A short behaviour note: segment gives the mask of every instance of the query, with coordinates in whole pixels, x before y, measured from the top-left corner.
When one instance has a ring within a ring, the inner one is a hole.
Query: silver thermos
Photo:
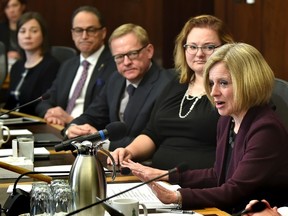
[[[93,143],[89,141],[84,141],[81,143],[72,143],[76,148],[78,153],[76,158],[72,166],[69,176],[70,185],[72,189],[73,202],[72,207],[72,211],[74,211],[89,205],[93,203],[97,202],[96,196],[102,199],[106,198],[106,193],[107,185],[105,173],[102,165],[100,161],[97,156],[97,153],[101,151],[105,154],[110,157],[113,162],[113,170],[112,179],[114,179],[116,175],[115,166],[114,160],[110,153],[102,148],[102,143]],[[104,216],[104,208],[101,207],[101,205],[96,205],[96,206],[80,212],[76,215],[91,215]]]

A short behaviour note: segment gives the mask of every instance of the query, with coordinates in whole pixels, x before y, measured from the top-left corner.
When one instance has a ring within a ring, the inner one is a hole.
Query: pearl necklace
[[[179,117],[183,119],[187,117],[190,114],[197,102],[199,100],[202,98],[203,94],[202,94],[198,96],[191,96],[188,94],[188,90],[187,90],[183,97],[181,102],[180,105],[179,113]],[[190,107],[188,111],[185,115],[182,115],[183,104],[185,100],[185,99],[190,101],[194,100],[194,101]]]

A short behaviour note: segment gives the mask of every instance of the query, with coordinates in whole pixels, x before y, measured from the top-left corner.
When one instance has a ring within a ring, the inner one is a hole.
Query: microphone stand
[[[0,114],[0,117],[2,117],[2,116],[10,113],[21,108],[29,105],[39,101],[48,99],[51,96],[47,93],[31,101],[26,103],[19,106],[17,106],[12,109]]]
[[[168,172],[156,177],[149,180],[141,183],[141,184],[135,186],[127,189],[111,196],[98,201],[89,205],[74,211],[67,214],[65,215],[68,216],[73,215],[82,211],[88,209],[92,207],[100,204],[106,201],[129,191],[144,185],[147,184],[148,184],[165,176],[170,174],[171,173],[178,171],[178,170],[179,169],[175,168],[168,171]]]

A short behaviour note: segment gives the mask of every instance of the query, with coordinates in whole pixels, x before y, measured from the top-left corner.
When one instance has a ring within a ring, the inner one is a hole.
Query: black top
[[[25,62],[23,59],[19,60],[12,66],[10,74],[10,85],[8,94],[9,94],[6,102],[5,109],[11,109],[17,106],[17,105],[21,105],[31,101],[43,95],[46,91],[52,84],[57,74],[60,65],[58,61],[53,57],[49,54],[46,54],[40,63],[32,68],[27,68],[28,72],[20,89],[19,102],[11,92],[15,90],[22,77],[22,73],[24,73],[26,69],[24,66]],[[18,111],[25,113],[35,115],[35,108],[38,103],[34,103],[30,105],[22,108]]]
[[[10,30],[9,27],[9,23],[7,22],[4,22],[0,23],[0,41],[1,41],[5,44],[6,50],[7,51],[16,51],[18,50],[17,43],[17,35],[16,31]]]
[[[197,169],[211,167],[213,164],[215,159],[216,141],[216,129],[219,116],[217,110],[213,107],[208,99],[205,95],[198,100],[190,114],[185,118],[180,118],[179,115],[180,103],[188,87],[188,84],[179,84],[178,78],[168,85],[159,98],[153,110],[149,123],[143,133],[149,136],[153,140],[156,145],[157,149],[153,156],[152,165],[157,168],[164,169],[170,169],[185,161],[191,169]],[[194,101],[185,100],[183,106],[182,115],[186,114]]]

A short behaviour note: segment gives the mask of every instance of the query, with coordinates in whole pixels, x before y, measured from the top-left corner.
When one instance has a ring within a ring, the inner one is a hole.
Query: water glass
[[[56,179],[56,180],[51,181],[51,188],[53,195],[53,204],[54,208],[53,211],[56,216],[64,215],[70,212],[72,208],[72,191],[70,185],[69,185],[67,180],[60,179]]]
[[[51,190],[49,186],[46,182],[37,182],[32,184],[32,188],[30,194],[30,215],[33,216],[39,215],[48,216],[53,216],[53,198]]]

